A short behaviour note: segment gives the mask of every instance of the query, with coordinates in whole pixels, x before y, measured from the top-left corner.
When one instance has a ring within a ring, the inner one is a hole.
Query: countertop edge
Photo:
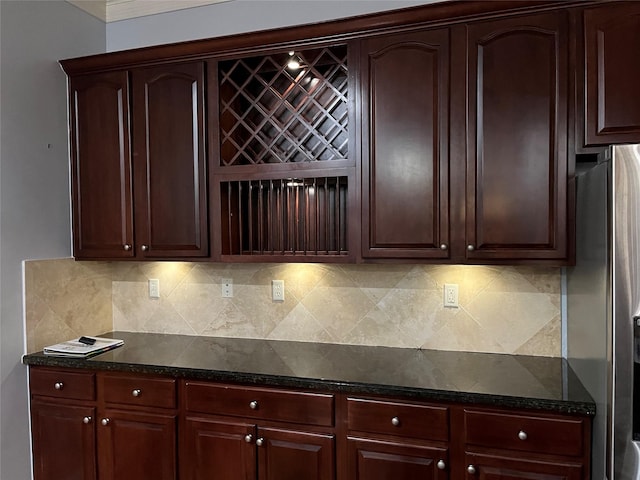
[[[22,363],[31,366],[62,367],[88,370],[139,373],[170,376],[183,379],[217,381],[251,385],[310,389],[342,393],[363,395],[368,394],[393,396],[422,401],[447,402],[535,410],[552,413],[592,416],[596,414],[596,402],[545,399],[508,396],[496,394],[417,388],[384,384],[373,384],[317,378],[297,377],[222,370],[206,370],[172,366],[141,364],[127,364],[97,360],[94,356],[89,363],[84,359],[27,354],[23,356]]]

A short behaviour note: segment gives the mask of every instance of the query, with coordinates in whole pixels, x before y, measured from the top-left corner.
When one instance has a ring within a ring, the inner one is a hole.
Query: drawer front
[[[466,443],[480,446],[552,454],[581,456],[583,453],[584,423],[583,419],[563,418],[550,418],[524,415],[495,413],[469,410],[465,410]]]
[[[448,419],[448,409],[444,407],[411,404],[396,402],[370,400],[355,398],[348,398],[347,402],[348,428],[351,430],[433,440],[448,441],[449,436]]]
[[[145,406],[167,408],[176,408],[176,380],[171,378],[158,378],[139,376],[116,374],[104,374],[99,376],[98,383],[101,395],[106,403],[114,403],[130,405]]]
[[[62,398],[82,400],[95,400],[95,375],[92,373],[61,369],[51,369],[32,367],[30,369],[30,391],[32,395],[40,395],[44,396]]]
[[[185,404],[188,411],[195,412],[279,421],[324,426],[334,426],[334,399],[333,395],[247,387],[243,387],[187,381],[185,385]]]

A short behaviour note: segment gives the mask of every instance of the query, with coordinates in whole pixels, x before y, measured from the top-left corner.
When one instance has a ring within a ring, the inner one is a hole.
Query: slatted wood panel
[[[223,255],[338,255],[348,255],[347,232],[347,177],[331,177],[299,178],[260,180],[236,180],[223,182],[221,186],[222,222],[222,231],[226,232],[222,248]]]

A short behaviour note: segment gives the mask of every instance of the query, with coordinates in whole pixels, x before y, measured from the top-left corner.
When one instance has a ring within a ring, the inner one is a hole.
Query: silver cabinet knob
[[[527,433],[521,430],[518,434],[518,438],[523,441],[526,440],[527,440],[528,436]]]
[[[444,244],[444,243],[440,245],[440,249],[443,250],[447,250],[447,248],[448,248],[446,244]]]
[[[123,247],[125,251],[130,251],[131,249],[131,245],[129,244],[125,244]]]
[[[396,427],[400,425],[401,422],[400,421],[399,417],[396,416],[391,419],[391,424]]]
[[[468,245],[467,246],[467,250],[470,251],[474,251],[474,246],[470,244]]]
[[[254,410],[256,410],[258,407],[258,402],[254,400],[249,403],[249,407]]]
[[[437,467],[438,469],[443,470],[447,467],[446,466],[445,462],[441,459],[437,462]]]
[[[61,390],[65,387],[64,386],[63,382],[57,382],[54,384],[54,388],[57,390]]]
[[[101,420],[101,424],[104,426],[105,426],[109,425],[110,421],[110,419],[108,418],[104,418]]]
[[[260,437],[256,441],[256,445],[259,447],[263,446],[264,442],[264,439]]]
[[[90,416],[85,416],[83,419],[83,423],[86,424],[90,424],[92,421],[92,417]]]
[[[148,251],[149,247],[146,245],[142,245],[141,248],[142,251]]]
[[[476,473],[476,469],[475,466],[471,465],[468,465],[467,470],[468,473],[472,475],[474,475]]]
[[[245,434],[244,441],[247,443],[251,443],[253,439],[253,436],[251,434],[247,434],[246,436]]]
[[[132,396],[137,397],[139,397],[141,394],[142,393],[140,389],[136,389],[132,390]]]

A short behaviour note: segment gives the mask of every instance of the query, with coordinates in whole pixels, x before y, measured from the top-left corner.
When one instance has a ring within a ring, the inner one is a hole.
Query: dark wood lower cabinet
[[[261,444],[258,448],[258,457],[259,463],[258,480],[331,480],[335,478],[335,442],[334,435],[305,432],[275,428],[259,428],[257,443]]]
[[[181,458],[181,480],[206,480],[217,478],[228,480],[256,480],[256,468],[255,425],[189,417],[185,419]]]
[[[138,480],[143,479],[166,480],[173,480],[177,479],[176,456],[176,415],[154,414],[144,412],[115,410],[107,409],[101,417],[98,432],[100,480]]]
[[[286,480],[590,480],[591,419],[587,416],[448,403],[423,402],[398,398],[361,398],[340,393],[320,392],[185,380],[140,374],[79,372],[73,369],[32,367],[30,375],[34,480]]]
[[[95,423],[95,408],[90,406],[80,406],[43,402],[36,399],[32,401],[31,407],[32,421],[32,436],[34,463],[34,480],[93,480],[97,478],[96,462]]]
[[[348,453],[349,473],[348,478],[354,480],[386,480],[391,479],[414,480],[445,480],[449,477],[447,471],[448,457],[447,448],[417,445],[412,444],[350,437],[348,441]]]
[[[583,465],[577,462],[544,460],[529,458],[520,454],[492,455],[466,452],[467,472],[466,476],[467,480],[514,480],[518,479],[537,480],[579,480],[585,478]]]

